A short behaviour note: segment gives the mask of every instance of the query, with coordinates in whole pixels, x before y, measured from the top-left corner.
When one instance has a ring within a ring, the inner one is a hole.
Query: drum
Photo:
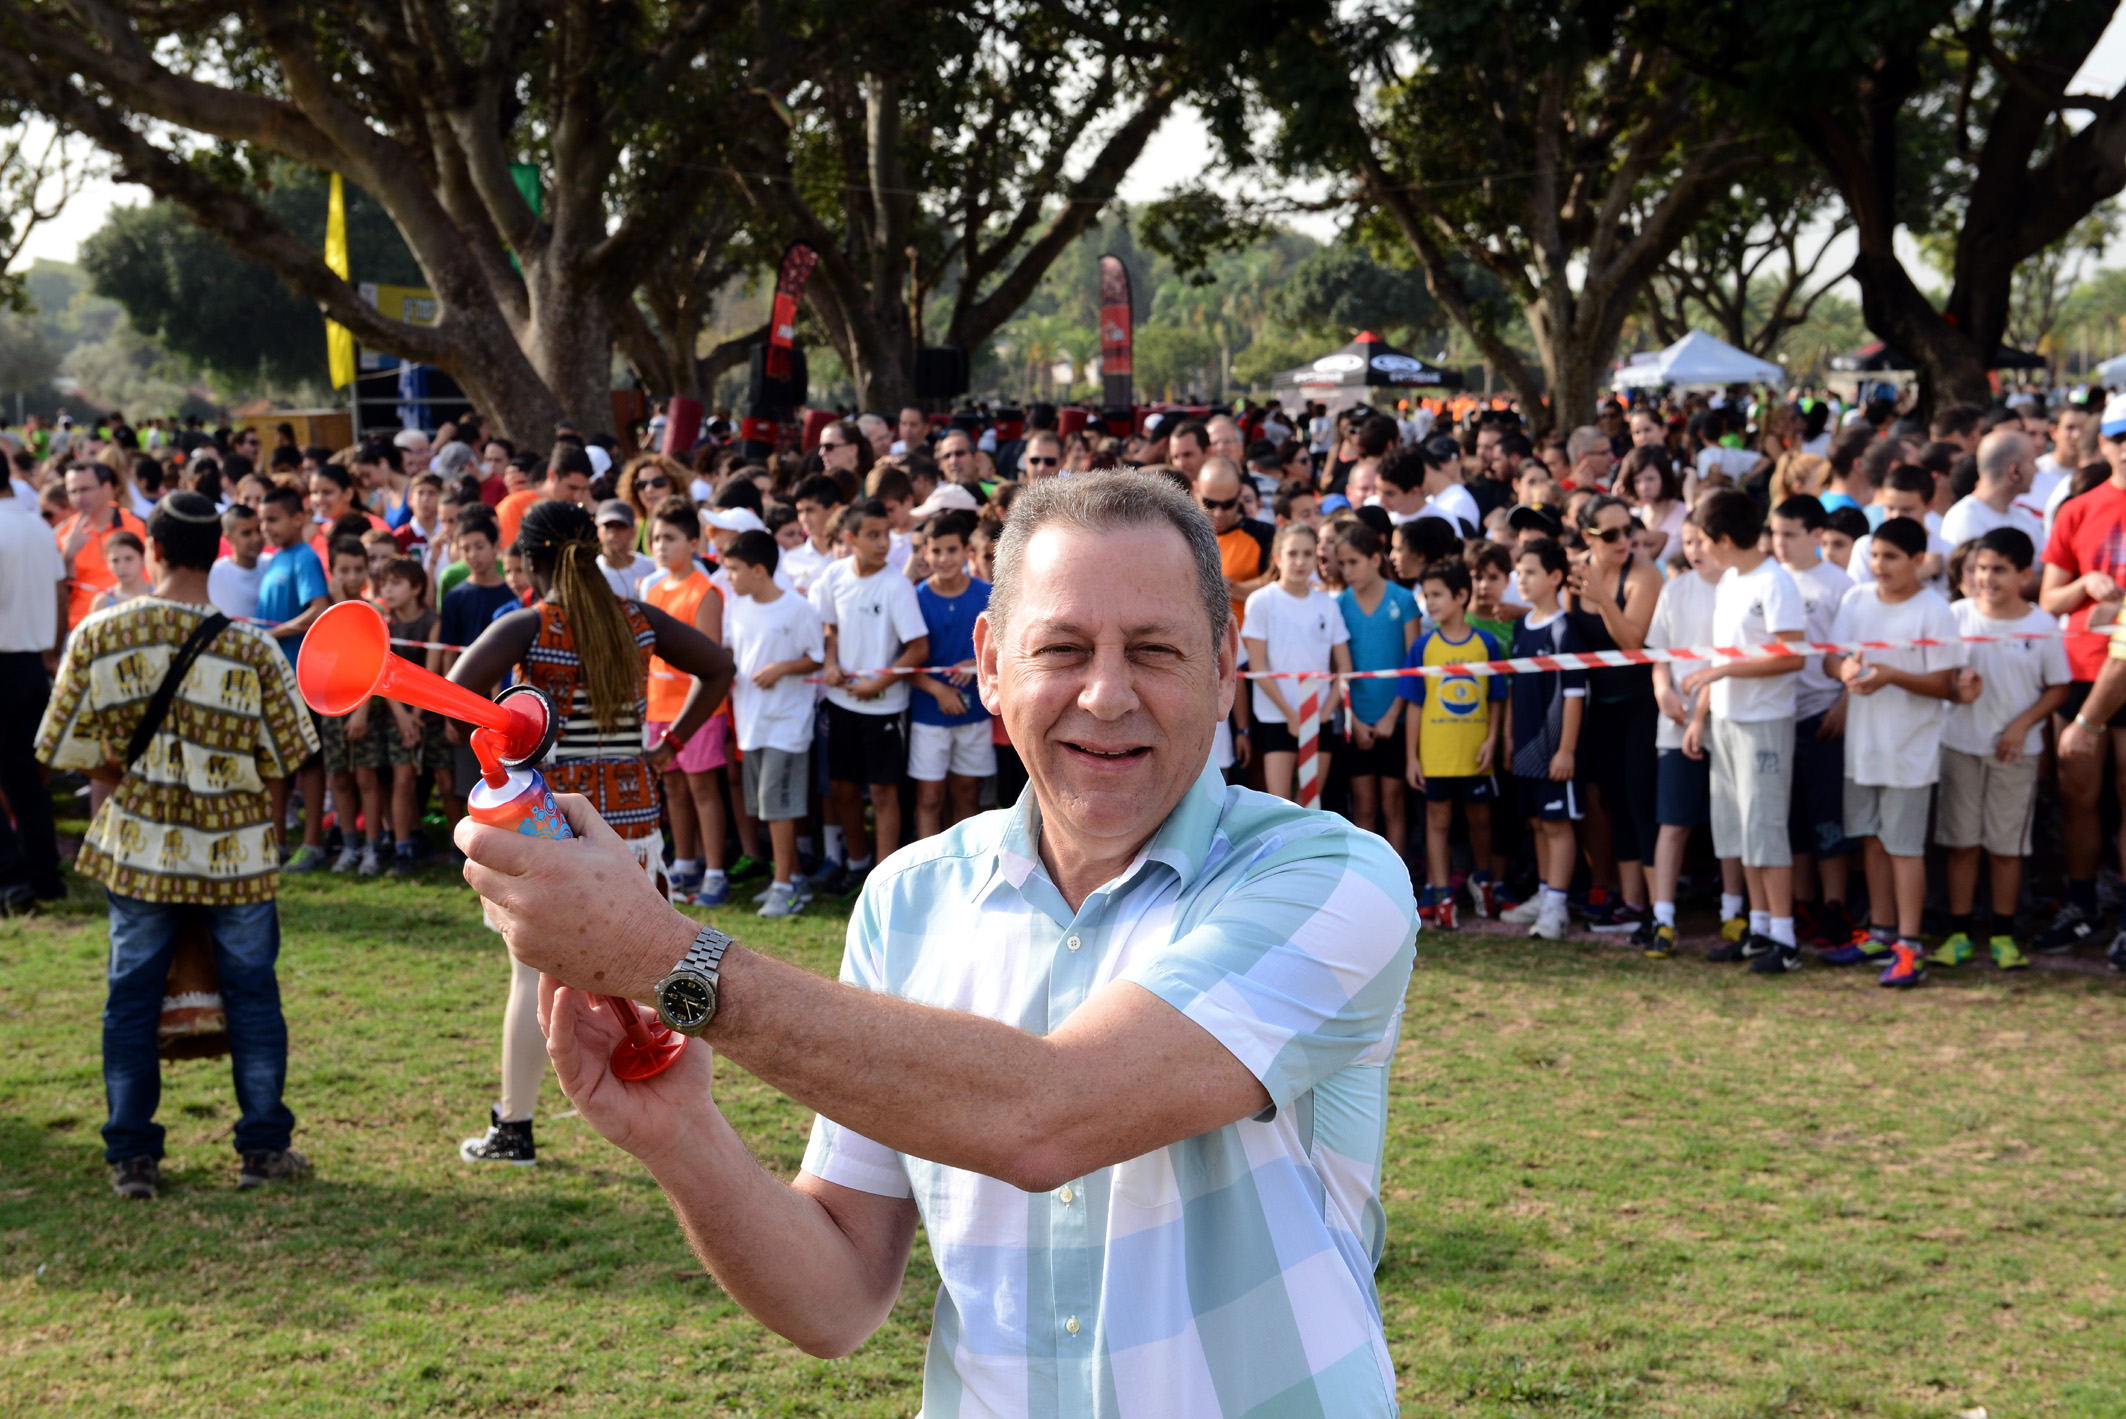
[[[179,927],[166,982],[157,1034],[158,1055],[165,1060],[215,1058],[228,1052],[228,1036],[206,909],[188,906],[179,908]]]

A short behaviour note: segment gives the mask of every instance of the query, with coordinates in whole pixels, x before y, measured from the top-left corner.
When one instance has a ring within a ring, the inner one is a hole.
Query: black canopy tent
[[[1915,365],[1899,351],[1879,339],[1849,353],[1833,357],[1829,363],[1832,370],[1845,373],[1876,373],[1911,370]],[[1987,368],[1997,370],[2023,370],[2048,368],[2044,357],[2006,345],[1997,345]]]
[[[1364,401],[1371,390],[1424,392],[1463,388],[1464,381],[1458,372],[1441,368],[1391,347],[1370,330],[1343,347],[1308,364],[1278,374],[1272,384],[1279,402],[1320,401],[1337,408]]]

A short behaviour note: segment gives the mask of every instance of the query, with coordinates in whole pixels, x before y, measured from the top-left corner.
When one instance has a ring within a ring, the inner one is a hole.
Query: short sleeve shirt
[[[991,590],[990,583],[972,577],[956,597],[944,597],[932,589],[927,581],[916,587],[916,596],[927,628],[930,664],[939,666],[956,665],[972,660],[974,623],[986,610]],[[963,688],[968,707],[958,716],[948,715],[939,707],[935,696],[919,687],[911,687],[911,717],[914,722],[936,726],[956,726],[981,722],[990,716],[981,703],[976,686],[971,682]]]
[[[853,557],[836,561],[813,585],[808,597],[824,625],[836,628],[836,661],[842,669],[853,674],[880,671],[893,663],[909,643],[927,636],[927,626],[913,586],[905,577],[885,567],[868,576],[858,576]],[[873,700],[858,700],[845,688],[829,687],[825,695],[829,702],[862,714],[898,714],[907,708],[910,695],[908,676],[898,675],[891,686]]]
[[[1409,875],[1384,842],[1336,818],[1225,784],[1207,769],[1132,864],[1072,911],[1039,862],[1036,795],[901,850],[872,873],[850,922],[841,978],[858,988],[1000,1021],[1038,1036],[1054,1032],[1099,988],[1120,979],[1143,987],[1209,1032],[1264,1085],[1274,1106],[1265,1113],[1094,1172],[1043,1195],[895,1151],[821,1117],[815,1121],[804,1170],[843,1187],[916,1201],[941,1278],[925,1371],[925,1414],[1206,1417],[1288,1413],[1373,1418],[1395,1414],[1395,1383],[1372,1277],[1386,1237],[1380,1190],[1389,1076],[1415,944]]]
[[[1791,574],[1769,556],[1747,575],[1733,568],[1726,571],[1716,589],[1713,635],[1716,646],[1748,646],[1769,643],[1781,634],[1806,632],[1806,604]],[[1743,723],[1795,718],[1795,674],[1770,676],[1721,678],[1711,687],[1711,713],[1718,717]]]
[[[298,617],[316,598],[328,595],[328,584],[323,567],[316,554],[308,545],[300,544],[279,550],[266,564],[258,588],[257,616],[270,624],[279,624]],[[278,643],[291,663],[297,657],[304,636],[296,635],[280,639]]]
[[[1870,695],[1850,694],[1847,704],[1846,777],[1862,785],[1908,788],[1930,786],[1939,780],[1940,747],[1949,705],[1945,700],[1918,695],[1892,685]],[[1903,602],[1883,602],[1878,582],[1854,586],[1845,596],[1832,633],[1837,642],[1933,640],[1935,646],[1864,652],[1867,661],[1921,675],[1965,664],[1962,633],[1948,603],[1937,593],[1924,587]]]
[[[1294,596],[1273,582],[1248,596],[1244,636],[1265,643],[1266,659],[1257,670],[1325,672],[1331,668],[1333,648],[1349,641],[1349,631],[1336,599],[1315,589],[1303,597]],[[1253,690],[1251,705],[1256,720],[1283,724],[1284,717],[1257,682]],[[1321,686],[1328,682],[1291,680],[1282,684],[1286,700],[1297,709],[1308,685]]]
[[[2126,492],[2109,480],[2059,506],[2044,553],[2043,561],[2075,579],[2098,570],[2126,583]],[[2098,603],[2086,600],[2066,617],[2067,651],[2070,668],[2076,681],[2094,681],[2105,657],[2105,640],[2099,636],[2075,633],[2086,629]]]

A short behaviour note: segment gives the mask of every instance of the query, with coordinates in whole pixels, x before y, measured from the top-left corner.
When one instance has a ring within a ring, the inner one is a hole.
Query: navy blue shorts
[[[1656,819],[1661,826],[1702,827],[1710,822],[1710,755],[1693,760],[1678,748],[1660,748],[1657,756]],[[1842,774],[1838,781],[1841,795],[1843,785]]]
[[[1576,821],[1582,817],[1582,807],[1575,780],[1560,781],[1516,775],[1516,791],[1524,817],[1546,821]]]
[[[1816,737],[1823,718],[1820,714],[1795,723],[1793,778],[1789,826],[1790,851],[1834,858],[1855,851],[1859,845],[1845,835],[1844,825],[1843,788],[1845,769],[1842,735],[1822,740]]]
[[[1489,803],[1499,796],[1494,776],[1487,775],[1460,777],[1436,776],[1427,775],[1425,782],[1424,796],[1427,802],[1442,803]]]

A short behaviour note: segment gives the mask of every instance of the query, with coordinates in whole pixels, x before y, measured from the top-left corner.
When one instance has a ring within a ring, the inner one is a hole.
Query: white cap
[[[766,525],[759,516],[749,509],[740,507],[728,509],[702,509],[700,515],[703,521],[721,530],[736,532],[765,531]]]
[[[2116,439],[2126,434],[2126,391],[2110,394],[2105,406],[2099,432],[2105,437]]]
[[[587,445],[584,450],[594,470],[594,476],[602,476],[611,470],[612,464],[611,456],[599,445]]]
[[[950,510],[977,512],[980,506],[971,492],[965,487],[955,482],[942,481],[935,488],[929,498],[911,511],[910,518],[918,520],[939,512]]]

